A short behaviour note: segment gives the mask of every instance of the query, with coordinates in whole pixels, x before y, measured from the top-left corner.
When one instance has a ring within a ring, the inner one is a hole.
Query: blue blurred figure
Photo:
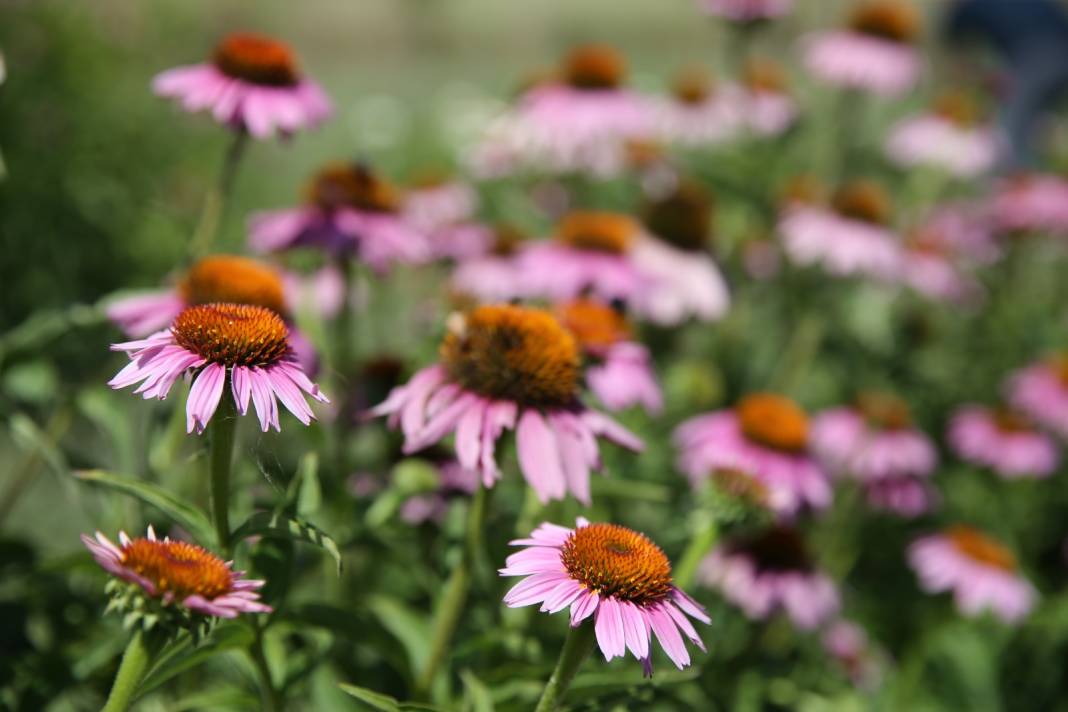
[[[1009,169],[1023,168],[1032,165],[1035,159],[1035,138],[1042,116],[1068,87],[1068,13],[1061,4],[1052,0],[958,0],[949,9],[946,20],[946,33],[951,40],[979,39],[988,42],[1002,57],[1007,66],[1008,84],[1001,110],[1001,122],[1009,144]]]

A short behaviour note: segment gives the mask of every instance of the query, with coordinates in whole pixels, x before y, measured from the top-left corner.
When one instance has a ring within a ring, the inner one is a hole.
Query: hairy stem
[[[110,692],[102,712],[125,712],[134,700],[141,681],[159,647],[152,637],[137,627],[126,648]]]
[[[231,557],[232,550],[230,538],[229,511],[230,484],[237,418],[235,405],[228,393],[224,393],[217,411],[209,424],[210,451],[209,458],[212,514],[220,550],[227,560]]]
[[[579,668],[593,650],[595,641],[595,628],[592,620],[588,620],[570,629],[556,666],[546,685],[536,708],[535,712],[551,712],[557,709]]]
[[[248,652],[256,670],[260,686],[262,709],[266,712],[278,712],[284,708],[278,690],[273,681],[263,648],[263,629],[255,623],[255,636]]]

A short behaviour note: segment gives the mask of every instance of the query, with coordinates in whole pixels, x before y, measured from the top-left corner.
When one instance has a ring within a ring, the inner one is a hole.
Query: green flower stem
[[[333,428],[335,463],[340,477],[348,472],[347,456],[348,434],[350,427],[350,399],[352,391],[352,379],[354,372],[354,342],[355,328],[353,306],[354,291],[356,287],[356,272],[352,257],[342,255],[337,258],[336,265],[342,276],[343,296],[339,311],[335,318],[333,326],[333,370],[336,378],[335,391],[338,398],[339,410]]]
[[[135,698],[141,681],[155,656],[161,648],[164,641],[161,636],[145,632],[140,628],[136,628],[126,648],[110,692],[102,712],[123,712],[128,709]]]
[[[194,259],[202,257],[210,251],[220,224],[225,216],[225,212],[232,190],[238,167],[248,141],[248,134],[244,129],[236,130],[224,158],[217,185],[206,197],[196,229],[190,243],[190,254]]]
[[[576,628],[570,628],[559,659],[534,712],[551,712],[557,708],[581,665],[593,650],[595,641],[595,629],[592,619],[588,619]]]
[[[453,636],[466,603],[473,572],[481,555],[481,545],[487,507],[488,489],[480,485],[469,505],[463,555],[460,561],[450,575],[435,615],[432,638],[427,663],[416,679],[415,691],[418,698],[423,699],[427,697],[438,671],[449,653]]]
[[[224,558],[229,559],[232,552],[230,539],[229,506],[230,483],[237,418],[236,407],[229,393],[224,393],[217,410],[209,423],[209,458],[212,512],[219,546]],[[229,378],[223,389],[229,390]]]
[[[254,633],[255,637],[248,651],[257,673],[259,680],[263,712],[278,712],[284,708],[278,690],[274,684],[268,663],[263,648],[263,630],[258,624],[254,623],[255,629]]]
[[[789,394],[798,386],[806,374],[809,366],[819,352],[826,328],[826,324],[822,316],[813,309],[802,314],[796,323],[795,330],[785,348],[776,373],[771,382],[777,391]]]
[[[679,560],[679,564],[675,568],[673,577],[676,587],[686,590],[692,583],[700,563],[712,548],[718,537],[718,528],[715,520],[708,512],[700,512],[695,524],[689,545]]]

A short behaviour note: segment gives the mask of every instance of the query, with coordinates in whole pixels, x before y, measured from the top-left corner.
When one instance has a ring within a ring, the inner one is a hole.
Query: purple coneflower
[[[771,393],[754,393],[745,397],[733,408],[695,417],[681,424],[675,432],[674,439],[679,450],[678,467],[688,475],[694,488],[702,486],[705,480],[720,470],[743,471],[765,487],[768,507],[779,514],[792,515],[805,506],[820,510],[830,504],[832,493],[826,474],[809,451],[809,421],[803,410],[790,399]]]
[[[915,516],[929,509],[933,494],[926,483],[937,463],[937,452],[930,438],[913,424],[907,404],[891,394],[871,392],[861,394],[854,405],[831,409],[818,414],[812,422],[812,448],[832,470],[856,479],[865,487],[870,504],[908,516]]]
[[[1068,354],[1062,354],[1030,365],[1011,375],[1007,387],[1009,404],[1039,425],[1057,434],[1063,439],[1068,439]]]
[[[639,452],[643,442],[610,418],[584,406],[578,399],[580,387],[580,353],[574,337],[550,314],[542,310],[508,305],[489,305],[452,318],[441,348],[441,362],[420,370],[406,385],[394,389],[385,401],[370,412],[374,415],[389,415],[391,425],[399,425],[405,435],[405,453],[413,453],[435,444],[448,433],[455,432],[457,458],[462,466],[478,470],[487,488],[501,476],[494,454],[496,442],[506,429],[515,429],[520,470],[541,501],[563,498],[568,491],[584,504],[590,502],[589,473],[601,465],[596,436]]]
[[[579,299],[560,306],[557,311],[561,322],[574,336],[585,356],[593,362],[586,368],[586,381],[592,393],[610,410],[618,411],[639,403],[650,413],[657,413],[663,408],[663,397],[652,368],[651,357],[645,346],[633,340],[630,325],[618,310],[591,299]]]
[[[636,316],[664,325],[676,324],[690,316],[703,320],[713,320],[722,316],[729,307],[729,297],[724,280],[712,259],[706,254],[678,249],[668,235],[662,240],[643,229],[639,222],[622,213],[575,211],[562,218],[553,240],[525,246],[515,257],[516,279],[514,296],[540,297],[562,302],[589,294],[603,301],[621,300]]]
[[[651,650],[654,636],[674,664],[681,670],[691,663],[682,635],[703,651],[704,645],[687,616],[707,624],[710,620],[701,605],[673,585],[671,563],[661,549],[643,534],[618,525],[603,523],[590,523],[580,517],[574,529],[543,522],[528,538],[515,540],[509,543],[526,548],[509,556],[500,575],[527,577],[509,591],[504,600],[510,608],[541,603],[541,612],[554,613],[570,607],[571,628],[577,628],[591,615],[598,645],[606,660],[625,656],[628,650],[641,662],[647,675],[652,673]]]
[[[751,536],[724,542],[701,563],[698,576],[702,582],[719,590],[727,600],[740,608],[750,619],[765,620],[780,610],[785,612],[795,626],[803,630],[813,630],[832,618],[839,610],[839,593],[833,581],[816,568],[807,551],[800,533],[788,527],[774,527]]]
[[[901,267],[901,249],[898,235],[888,226],[891,215],[890,198],[882,187],[870,181],[864,180],[846,184],[837,192],[830,209],[806,203],[794,203],[787,208],[779,225],[786,255],[798,265],[819,265],[830,274],[838,276],[866,276],[888,282],[893,281],[899,276]]]
[[[99,565],[111,574],[137,587],[149,598],[158,600],[164,606],[177,606],[204,617],[234,618],[243,613],[270,613],[272,608],[260,602],[257,591],[265,581],[245,579],[243,571],[233,571],[232,565],[198,545],[166,538],[158,540],[150,526],[145,538],[130,539],[124,531],[119,534],[120,545],[116,546],[100,532],[96,532],[95,539],[83,534],[81,539]]]
[[[400,506],[399,517],[408,524],[415,525],[431,522],[440,524],[447,513],[450,502],[454,497],[468,497],[477,491],[480,478],[479,473],[474,469],[466,468],[451,459],[437,464],[438,480],[437,488],[430,492],[420,493],[407,498]]]
[[[239,413],[246,414],[251,398],[264,432],[272,425],[280,430],[278,400],[304,424],[308,425],[314,416],[305,399],[304,393],[321,402],[330,402],[308,378],[299,365],[289,340],[289,328],[276,312],[261,306],[215,303],[188,307],[176,317],[171,327],[140,340],[112,345],[112,350],[127,352],[131,361],[108,384],[113,388],[122,388],[138,383],[142,384],[134,391],[144,398],[166,398],[177,379],[184,374],[192,374],[192,383],[186,405],[187,431],[202,433],[215,412],[228,382]]]
[[[458,293],[470,296],[483,303],[495,303],[508,301],[516,297],[516,284],[517,276],[514,258],[525,238],[519,231],[507,225],[499,225],[492,233],[492,237],[483,253],[470,256],[459,261],[450,278],[450,287]]]
[[[1006,408],[992,409],[976,405],[967,405],[958,409],[953,416],[949,427],[948,440],[954,451],[962,460],[990,468],[1004,479],[1043,478],[1050,476],[1056,469],[1060,460],[1056,445],[1051,437],[1036,428],[1022,415]]]
[[[898,0],[874,0],[862,4],[854,9],[847,29],[824,32],[807,39],[804,48],[804,61],[809,71],[818,78],[837,87],[859,90],[887,96],[900,94],[914,85],[919,74],[921,63],[920,54],[913,45],[920,28],[920,20],[917,12],[909,3]]]
[[[1016,557],[1001,543],[970,526],[956,525],[938,534],[931,535],[913,542],[908,551],[909,562],[919,578],[921,587],[928,593],[953,592],[957,608],[965,615],[974,616],[988,610],[1006,623],[1012,623],[1027,615],[1034,603],[1036,592],[1028,580],[1020,574]]]
[[[992,220],[999,230],[1011,232],[1048,232],[1058,234],[1068,233],[1068,181],[1063,176],[1048,174],[1022,174],[1003,179],[996,186],[990,210]]]
[[[330,164],[315,176],[308,189],[306,202],[302,207],[254,214],[249,221],[249,243],[255,251],[274,252],[305,246],[314,247],[335,255],[354,255],[381,273],[395,263],[419,263],[430,257],[426,235],[404,216],[402,198],[399,190],[363,163]]]
[[[793,126],[799,115],[797,103],[790,94],[785,70],[778,63],[763,57],[755,57],[747,60],[742,72],[741,82],[726,88],[727,99],[736,107],[749,131],[758,136],[772,137],[781,135]]]
[[[711,146],[732,138],[737,132],[741,119],[737,106],[718,90],[709,72],[701,66],[683,68],[673,82],[671,94],[652,103],[657,136],[666,143],[689,147]]]
[[[990,171],[998,159],[1000,145],[994,127],[980,124],[976,109],[968,97],[956,92],[939,98],[931,112],[903,120],[893,127],[886,141],[885,150],[888,157],[900,165],[910,167],[924,165],[943,169],[958,177],[972,178]]]
[[[210,62],[167,70],[153,78],[153,89],[158,95],[177,99],[187,112],[210,110],[217,122],[248,133],[257,138],[267,138],[277,133],[284,136],[319,124],[332,113],[331,102],[318,84],[302,76],[296,58],[288,45],[268,37],[251,33],[235,33],[229,35],[217,46]]]

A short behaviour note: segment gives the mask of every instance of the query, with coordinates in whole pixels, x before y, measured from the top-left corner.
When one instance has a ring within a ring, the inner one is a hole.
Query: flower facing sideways
[[[131,360],[108,384],[114,389],[141,383],[135,391],[144,398],[165,399],[179,376],[191,373],[192,381],[186,407],[188,432],[203,432],[218,406],[228,382],[239,413],[246,414],[251,399],[264,432],[271,426],[280,431],[278,400],[304,424],[308,425],[314,416],[305,399],[305,394],[321,402],[329,402],[302,370],[290,345],[288,327],[277,313],[264,307],[219,303],[188,307],[178,315],[171,327],[142,339],[113,345],[112,350],[127,352]]]
[[[132,539],[120,531],[118,546],[98,531],[93,538],[82,534],[81,539],[99,565],[128,586],[111,586],[114,597],[112,607],[135,614],[132,619],[145,618],[146,625],[150,624],[150,616],[165,617],[183,626],[202,622],[205,617],[234,618],[243,613],[270,613],[272,608],[260,602],[258,590],[265,581],[245,579],[244,572],[232,570],[232,562],[226,562],[200,546],[167,538],[158,539],[150,526],[146,536]]]
[[[526,548],[508,557],[502,575],[527,577],[509,591],[504,600],[510,608],[541,603],[541,612],[555,613],[569,607],[571,627],[576,627],[593,615],[597,643],[606,660],[624,656],[628,650],[641,662],[647,675],[652,674],[651,651],[654,636],[679,670],[690,664],[690,656],[683,640],[683,635],[703,651],[705,646],[686,615],[707,624],[710,620],[701,606],[672,583],[670,562],[660,548],[643,534],[618,525],[603,523],[591,524],[580,517],[574,530],[543,522],[528,538],[511,541],[512,545]]]

